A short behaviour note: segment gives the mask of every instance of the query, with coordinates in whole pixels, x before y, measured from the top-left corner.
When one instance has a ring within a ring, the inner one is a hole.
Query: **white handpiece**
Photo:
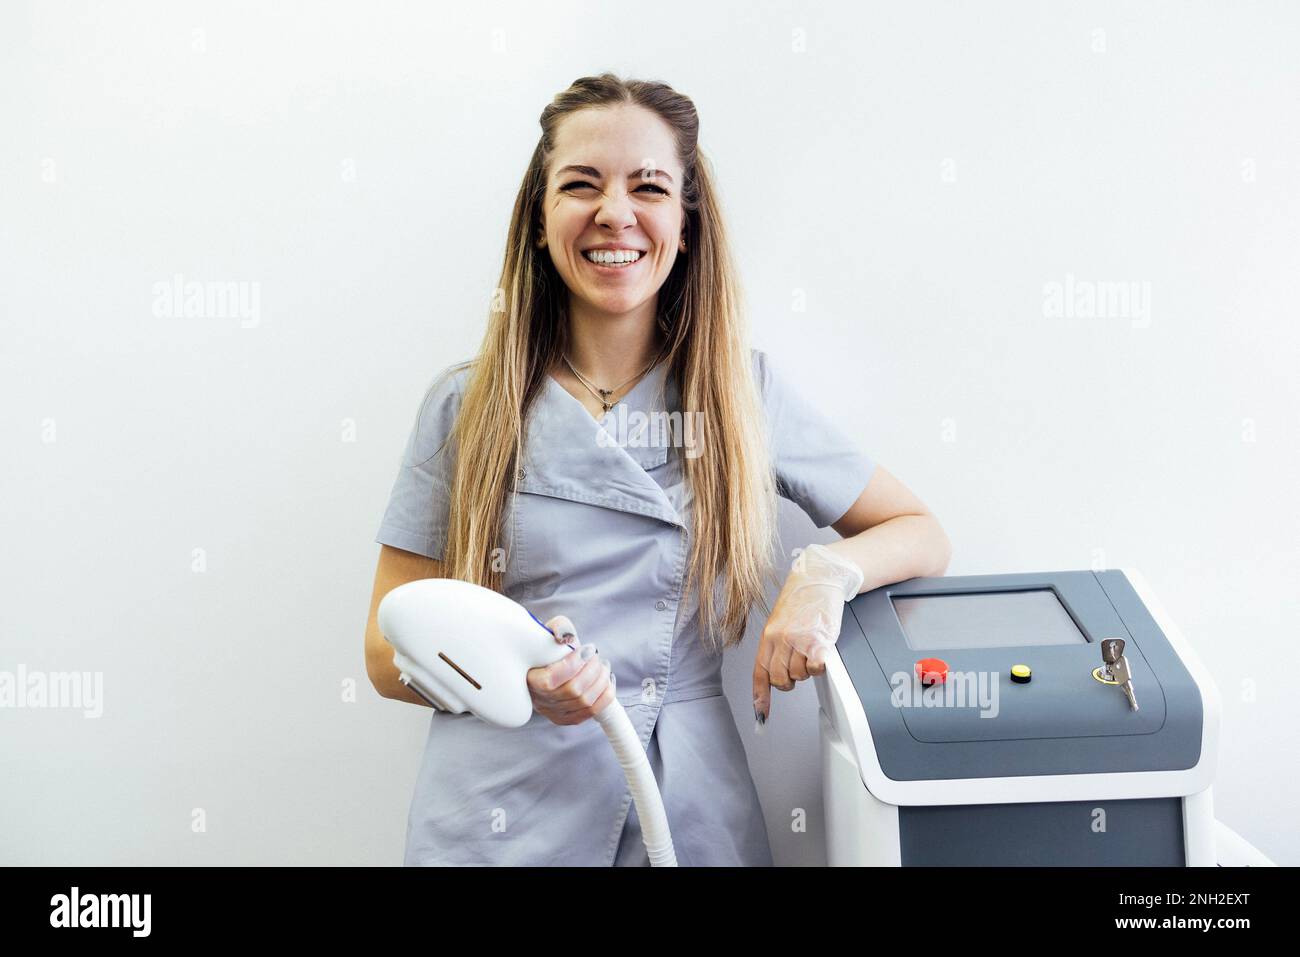
[[[527,722],[534,710],[525,672],[558,661],[574,649],[557,643],[549,630],[520,605],[498,592],[459,580],[442,578],[411,581],[391,590],[382,600],[377,613],[380,630],[395,649],[394,663],[401,673],[401,680],[443,710],[455,713],[469,711],[495,725],[518,728]]]
[[[395,650],[394,661],[402,681],[432,704],[452,713],[468,712],[499,726],[518,727],[526,723],[534,711],[526,671],[551,664],[573,651],[571,646],[557,643],[549,629],[518,603],[495,591],[456,579],[419,579],[394,588],[381,601],[377,615],[380,630]],[[650,861],[655,867],[677,865],[663,803],[643,746],[622,705],[615,698],[594,717],[609,739],[627,779],[635,803]]]

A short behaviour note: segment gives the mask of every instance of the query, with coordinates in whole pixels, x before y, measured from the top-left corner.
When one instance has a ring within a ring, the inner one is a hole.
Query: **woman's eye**
[[[574,181],[559,188],[563,191],[571,191],[582,187],[591,188],[595,188],[593,184],[582,181]],[[662,195],[668,195],[668,191],[652,183],[641,184],[638,190],[648,188],[653,190]]]

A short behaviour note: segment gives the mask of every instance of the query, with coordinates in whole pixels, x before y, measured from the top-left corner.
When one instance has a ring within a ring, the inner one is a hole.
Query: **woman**
[[[772,580],[777,492],[799,504],[820,527],[833,526],[845,540],[804,550],[788,574],[762,634],[753,672],[756,723],[767,721],[771,692],[820,673],[838,634],[844,601],[863,590],[946,569],[950,545],[927,508],[808,404],[745,342],[736,280],[712,174],[697,144],[698,119],[692,102],[665,85],[604,75],[579,79],[541,113],[542,134],[515,202],[500,283],[479,357],[443,371],[424,400],[377,539],[382,547],[366,639],[368,673],[381,695],[424,705],[400,681],[374,615],[381,597],[405,580],[451,576],[494,587],[528,607],[561,641],[597,643],[600,653],[588,660],[579,651],[527,675],[536,713],[522,729],[501,729],[469,715],[433,714],[408,822],[406,864],[645,864],[646,854],[623,776],[593,716],[616,694],[642,738],[662,792],[679,862],[685,865],[771,864],[766,830],[740,738],[720,686],[721,649],[741,642],[749,610]]]

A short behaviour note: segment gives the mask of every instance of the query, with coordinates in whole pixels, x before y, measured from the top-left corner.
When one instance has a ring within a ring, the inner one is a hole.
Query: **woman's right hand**
[[[594,646],[582,647],[572,623],[566,616],[557,616],[544,623],[559,644],[571,644],[576,650],[548,666],[533,668],[527,672],[527,683],[535,710],[557,725],[574,725],[587,720],[604,709],[614,698],[614,683],[608,663],[597,654]]]

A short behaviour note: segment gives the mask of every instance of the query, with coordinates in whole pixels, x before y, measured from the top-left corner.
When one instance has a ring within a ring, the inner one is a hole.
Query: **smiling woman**
[[[611,316],[625,316],[632,310],[652,305],[655,295],[669,277],[679,252],[686,252],[685,209],[674,187],[684,176],[673,129],[653,111],[633,104],[617,104],[575,113],[558,126],[555,147],[557,156],[582,160],[561,165],[550,178],[542,211],[540,248],[549,248],[553,265],[576,300],[578,319],[589,330]],[[641,157],[629,165],[622,160],[625,156]]]
[[[740,291],[709,164],[698,145],[699,120],[692,102],[666,85],[605,75],[580,78],[542,111],[540,138],[516,198],[500,280],[503,307],[492,310],[478,357],[443,370],[425,397],[377,539],[383,545],[367,635],[367,669],[380,693],[411,702],[393,670],[392,651],[376,628],[374,610],[388,589],[417,576],[444,575],[491,587],[522,603],[563,641],[598,643],[600,655],[572,655],[527,673],[535,714],[522,729],[495,728],[469,715],[434,714],[408,822],[406,863],[645,864],[640,828],[619,768],[592,717],[615,696],[624,704],[660,785],[681,864],[771,864],[765,825],[736,725],[722,693],[720,650],[740,643],[751,608],[776,581],[776,495],[797,502],[818,524],[853,534],[906,508],[913,522],[874,542],[907,554],[893,563],[825,550],[798,563],[760,644],[761,688],[790,686],[817,668],[812,644],[829,640],[823,618],[865,581],[921,573],[941,559],[921,507],[824,415],[808,405],[746,340]],[[689,448],[660,428],[629,442],[619,422],[656,422],[676,416],[694,426]],[[768,713],[756,673],[756,712]]]

